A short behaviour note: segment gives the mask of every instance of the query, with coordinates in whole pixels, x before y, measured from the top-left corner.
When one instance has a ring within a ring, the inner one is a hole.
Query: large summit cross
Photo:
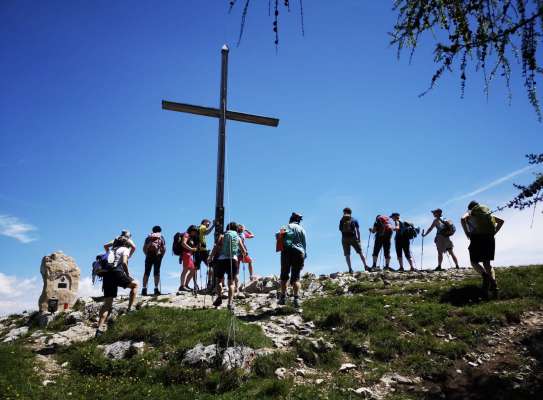
[[[173,102],[162,100],[162,108],[166,110],[196,114],[211,117],[219,118],[218,145],[217,178],[216,186],[215,233],[215,241],[217,241],[218,236],[224,232],[224,184],[225,162],[226,136],[226,119],[231,120],[275,127],[278,127],[279,119],[256,115],[248,114],[227,110],[227,81],[228,59],[229,48],[225,44],[221,50],[222,59],[221,72],[220,103],[220,108],[214,108],[198,106],[189,104]]]

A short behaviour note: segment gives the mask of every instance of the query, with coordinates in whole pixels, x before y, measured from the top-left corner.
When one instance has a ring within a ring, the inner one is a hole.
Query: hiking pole
[[[422,238],[422,242],[421,257],[421,261],[420,266],[421,272],[423,269],[423,265],[424,247],[424,234],[425,232],[423,228],[421,238]]]
[[[370,230],[367,243],[366,256],[366,263],[368,263],[369,248],[370,246],[371,236],[372,234]]]

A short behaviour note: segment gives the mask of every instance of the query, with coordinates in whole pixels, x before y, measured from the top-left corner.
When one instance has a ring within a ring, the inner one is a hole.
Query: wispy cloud
[[[13,238],[23,243],[29,243],[37,239],[33,233],[37,231],[37,229],[35,226],[28,224],[22,222],[16,217],[8,215],[0,215],[0,235],[2,235]]]
[[[444,205],[447,205],[457,201],[472,198],[477,195],[484,192],[505,182],[511,180],[511,179],[528,171],[534,167],[530,165],[512,172],[493,181],[470,192],[453,198],[445,202]]]

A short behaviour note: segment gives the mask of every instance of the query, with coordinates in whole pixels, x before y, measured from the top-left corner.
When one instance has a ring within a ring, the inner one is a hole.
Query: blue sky
[[[488,100],[483,95],[481,78],[471,71],[464,99],[460,99],[459,72],[444,77],[435,90],[421,99],[417,95],[426,89],[434,70],[430,41],[421,45],[411,65],[405,57],[399,60],[387,34],[396,19],[390,2],[345,1],[333,6],[305,1],[305,36],[301,35],[299,12],[280,13],[280,46],[277,54],[266,2],[252,1],[242,44],[236,48],[240,22],[240,5],[229,15],[227,1],[148,2],[4,1],[0,7],[0,48],[3,56],[0,65],[0,233],[0,312],[34,304],[33,293],[41,287],[39,269],[41,257],[59,249],[74,257],[86,277],[91,263],[103,244],[127,227],[140,245],[153,224],[161,224],[169,243],[175,232],[214,214],[217,120],[160,110],[162,99],[212,106],[218,106],[221,45],[230,44],[229,109],[281,118],[278,129],[234,122],[227,123],[228,146],[227,218],[242,222],[257,235],[248,243],[258,275],[278,273],[273,234],[294,209],[304,214],[309,238],[308,272],[331,272],[345,267],[336,224],[344,206],[351,206],[365,230],[377,213],[397,211],[419,224],[428,223],[429,209],[445,205],[445,214],[457,220],[471,196],[496,207],[514,195],[511,183],[530,180],[523,155],[541,150],[543,125],[538,123],[525,95],[520,79],[512,80],[513,102],[509,106],[503,82],[494,82]],[[506,213],[517,222],[504,228],[503,248],[510,248],[496,264],[534,262],[543,259],[543,252],[535,239],[543,222],[537,212],[534,228],[529,230],[530,213]],[[164,264],[164,287],[171,290],[177,285],[178,263],[169,255]],[[139,248],[129,267],[140,281],[143,270],[143,256]],[[428,245],[425,264],[432,265],[436,251]],[[462,242],[456,245],[464,260],[466,253]]]

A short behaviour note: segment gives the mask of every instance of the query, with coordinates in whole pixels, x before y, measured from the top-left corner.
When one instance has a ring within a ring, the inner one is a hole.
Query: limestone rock
[[[104,354],[108,358],[116,360],[120,360],[131,357],[136,354],[143,352],[145,344],[144,342],[122,341],[118,341],[104,346],[100,346],[100,348],[103,348]]]
[[[351,363],[345,363],[341,365],[339,369],[339,372],[346,372],[348,371],[356,368],[356,365]]]
[[[277,368],[274,373],[277,378],[281,380],[285,379],[285,375],[287,371],[286,368],[280,367],[282,368]]]
[[[223,354],[222,365],[225,370],[229,370],[237,368],[240,368],[246,371],[250,371],[253,362],[256,356],[255,352],[252,348],[244,346],[228,347]]]
[[[357,395],[364,399],[377,399],[377,397],[375,393],[370,389],[365,387],[362,387],[355,390],[354,391]]]
[[[214,344],[207,346],[205,346],[200,343],[191,349],[186,352],[182,361],[185,364],[191,365],[195,365],[204,364],[209,365],[213,364],[218,356],[218,347]]]
[[[23,327],[11,329],[5,337],[4,336],[3,342],[5,343],[14,341],[18,339],[28,333],[29,329],[27,326],[21,326]]]
[[[43,289],[38,302],[38,307],[41,313],[52,312],[57,310],[49,310],[49,305],[56,303],[59,310],[66,308],[71,308],[77,300],[77,296],[79,284],[80,271],[74,260],[70,257],[60,252],[56,252],[48,256],[43,257],[41,264],[40,270],[43,280]]]

